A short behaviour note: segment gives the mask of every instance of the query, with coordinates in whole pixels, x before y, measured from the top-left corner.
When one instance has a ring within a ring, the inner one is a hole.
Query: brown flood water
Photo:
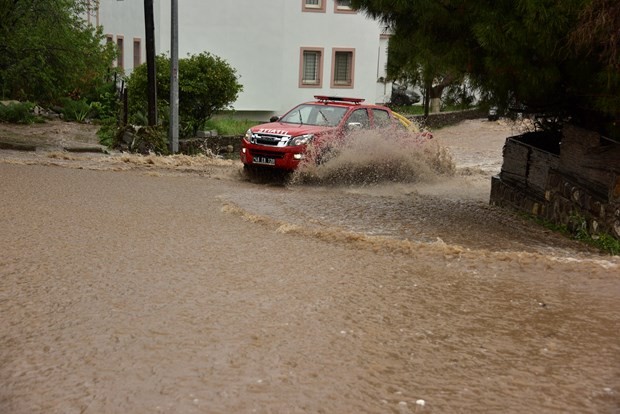
[[[372,159],[356,164],[357,148],[347,148],[334,160],[285,184],[278,180],[244,176],[238,161],[214,161],[206,158],[111,156],[0,152],[0,413],[9,413],[523,413],[620,413],[620,258],[606,256],[487,204],[491,175],[500,171],[502,145],[512,128],[497,122],[470,121],[435,132],[441,147],[433,147],[424,155],[409,147],[394,155],[375,136],[364,137],[379,167],[372,171]],[[378,168],[390,158],[390,170]],[[422,166],[418,161],[426,155],[431,160]]]

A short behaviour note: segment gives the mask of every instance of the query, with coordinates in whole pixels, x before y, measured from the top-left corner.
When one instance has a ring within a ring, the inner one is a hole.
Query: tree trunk
[[[444,89],[446,86],[444,83],[433,86],[430,90],[430,97],[431,113],[437,113],[441,111],[441,97]]]
[[[432,83],[429,81],[430,82],[426,82],[424,90],[424,115],[425,119],[429,117],[428,116],[430,111],[430,99]]]
[[[431,112],[434,113],[440,112],[441,108],[441,99],[444,89],[449,86],[454,82],[455,77],[449,74],[441,79],[440,83],[435,85],[430,88],[430,92]]]

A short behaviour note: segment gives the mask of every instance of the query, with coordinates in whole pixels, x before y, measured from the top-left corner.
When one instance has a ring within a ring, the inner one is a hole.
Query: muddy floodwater
[[[520,216],[489,205],[490,177],[500,170],[502,145],[515,127],[504,123],[476,120],[436,131],[433,144],[404,145],[396,153],[383,137],[367,135],[329,161],[290,177],[245,175],[239,161],[204,158],[0,151],[0,413],[620,413],[620,261],[537,225]]]

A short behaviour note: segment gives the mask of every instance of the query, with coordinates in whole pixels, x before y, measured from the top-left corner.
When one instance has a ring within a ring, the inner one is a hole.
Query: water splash
[[[422,182],[432,182],[441,176],[453,176],[456,170],[455,164],[449,151],[435,140],[405,131],[391,130],[367,130],[351,132],[343,141],[331,145],[329,153],[321,153],[321,160],[318,164],[311,152],[307,162],[301,164],[291,178],[291,184],[307,183],[328,185],[349,184],[373,184],[391,182],[401,183]]]

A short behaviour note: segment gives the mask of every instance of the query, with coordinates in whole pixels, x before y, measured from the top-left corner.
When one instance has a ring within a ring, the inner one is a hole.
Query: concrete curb
[[[65,146],[43,145],[39,145],[23,143],[5,142],[0,141],[0,150],[9,150],[18,151],[33,152],[42,150],[49,151],[59,150],[74,153],[90,153],[109,154],[109,150],[105,146],[99,145],[73,145]]]
[[[0,149],[3,150],[7,150],[28,151],[36,151],[37,149],[36,145],[26,144],[14,143],[0,142]]]
[[[107,154],[109,153],[107,148],[102,146],[67,146],[62,148],[64,151],[76,153],[98,153]]]

